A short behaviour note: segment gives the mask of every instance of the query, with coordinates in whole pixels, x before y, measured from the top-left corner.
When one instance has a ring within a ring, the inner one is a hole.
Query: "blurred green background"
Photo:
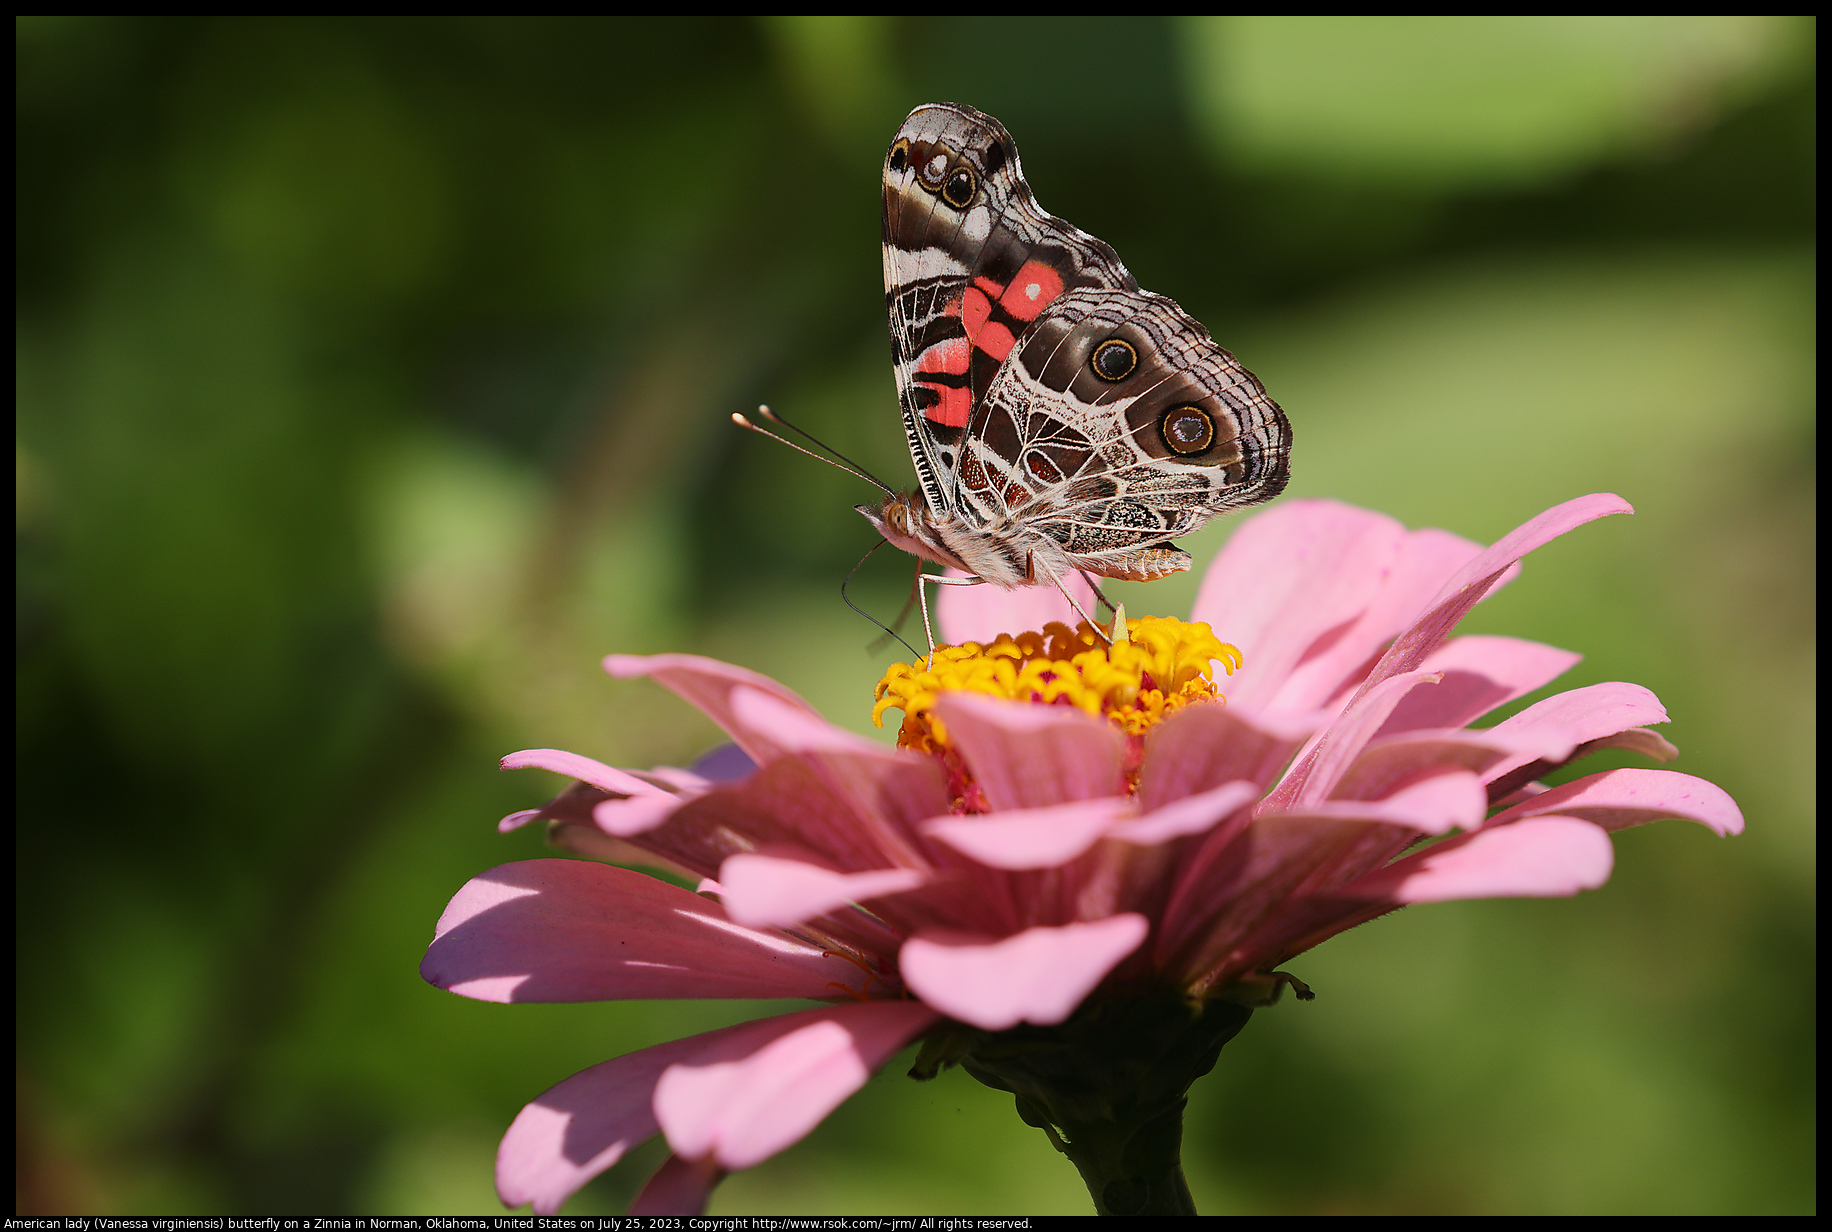
[[[1633,679],[1665,700],[1682,769],[1724,785],[1749,817],[1739,839],[1674,822],[1621,834],[1613,882],[1578,899],[1427,906],[1351,932],[1290,965],[1320,996],[1262,1012],[1193,1092],[1185,1165],[1205,1213],[1799,1213],[1814,1210],[1814,25],[1759,17],[1106,20],[19,20],[17,29],[18,1212],[25,1213],[491,1213],[494,1143],[523,1102],[605,1057],[783,1007],[743,1003],[486,1006],[431,990],[415,967],[447,897],[488,866],[547,854],[537,833],[495,834],[497,817],[547,798],[560,780],[494,769],[507,750],[553,745],[624,765],[684,764],[717,740],[714,728],[654,685],[603,677],[604,652],[700,651],[768,672],[861,731],[885,653],[837,588],[873,536],[849,507],[871,491],[726,422],[766,400],[899,485],[911,482],[894,410],[880,283],[877,168],[901,116],[925,100],[972,102],[1006,122],[1045,206],[1113,243],[1145,286],[1175,297],[1260,376],[1295,424],[1292,495],[1336,497],[1487,542],[1560,499],[1611,489],[1639,509],[1561,539],[1465,624],[1584,651],[1560,687]],[[1077,1176],[1001,1097],[957,1073],[917,1086],[897,1061],[805,1142],[718,1190],[714,1213],[1085,1213]],[[652,1146],[581,1192],[568,1212],[620,1212],[657,1158]],[[877,557],[853,594],[887,620],[907,588],[908,560]],[[1121,589],[1133,613],[1187,614],[1195,577]],[[1232,528],[1225,520],[1188,542],[1201,567]]]

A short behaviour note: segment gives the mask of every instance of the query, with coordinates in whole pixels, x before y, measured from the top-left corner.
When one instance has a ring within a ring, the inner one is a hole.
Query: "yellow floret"
[[[1130,735],[1141,736],[1166,716],[1192,703],[1223,700],[1213,678],[1213,663],[1219,662],[1229,675],[1243,662],[1238,649],[1217,639],[1207,624],[1191,624],[1169,618],[1146,617],[1124,621],[1127,635],[1111,644],[1084,620],[1076,629],[1054,622],[1039,632],[1000,635],[991,642],[938,647],[927,660],[891,666],[877,687],[872,719],[881,728],[885,711],[894,707],[905,711],[898,746],[936,753],[947,747],[946,726],[932,713],[937,696],[946,691],[978,692],[1014,700],[1073,705],[1092,715],[1107,717]]]

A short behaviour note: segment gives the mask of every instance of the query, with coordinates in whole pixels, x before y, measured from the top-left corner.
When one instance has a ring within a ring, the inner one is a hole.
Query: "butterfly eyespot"
[[[909,150],[909,141],[901,138],[892,148],[888,160],[889,169],[894,173],[902,173],[907,165],[907,157]]]
[[[1169,409],[1160,421],[1160,431],[1166,445],[1177,455],[1193,455],[1205,451],[1213,441],[1215,434],[1213,424],[1208,415],[1195,406],[1185,405]]]
[[[975,178],[971,170],[965,167],[956,169],[943,184],[940,195],[951,206],[958,210],[966,208],[972,201],[976,185]]]
[[[1094,373],[1103,380],[1116,382],[1131,374],[1137,363],[1137,354],[1131,345],[1120,339],[1110,339],[1096,348],[1090,359],[1090,365]]]

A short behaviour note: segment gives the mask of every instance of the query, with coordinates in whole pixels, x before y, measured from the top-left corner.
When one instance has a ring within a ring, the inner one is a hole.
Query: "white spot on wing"
[[[938,248],[923,248],[912,253],[904,252],[897,258],[896,264],[900,280],[906,284],[928,278],[944,276],[965,276],[968,268],[944,249]]]

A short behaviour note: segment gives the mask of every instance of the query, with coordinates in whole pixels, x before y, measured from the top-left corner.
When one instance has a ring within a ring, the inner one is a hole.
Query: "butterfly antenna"
[[[853,610],[884,631],[886,637],[902,643],[910,652],[913,661],[919,656],[917,651],[891,627],[886,625],[851,601],[847,594],[847,588],[853,577],[870,557],[880,548],[887,544],[888,540],[882,538],[857,563],[842,582],[841,593],[843,601]],[[886,643],[886,639],[876,639],[868,649],[873,653]]]
[[[877,487],[887,495],[895,496],[895,491],[837,451],[809,433],[784,419],[765,405],[760,405],[757,412],[760,417],[792,431],[832,456],[822,456],[760,426],[741,413],[734,412],[731,417],[737,426],[769,437],[795,450],[853,475]]]

